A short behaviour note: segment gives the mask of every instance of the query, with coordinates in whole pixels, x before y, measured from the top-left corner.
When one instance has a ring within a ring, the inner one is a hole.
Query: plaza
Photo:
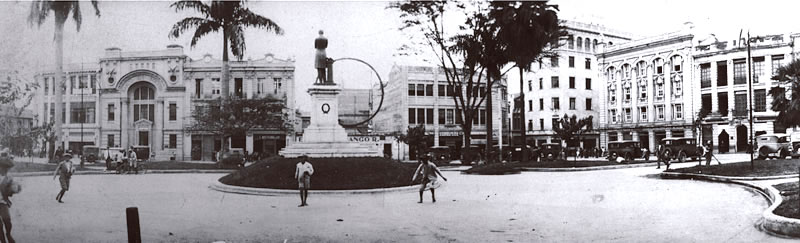
[[[19,242],[118,242],[127,240],[125,207],[138,207],[142,236],[144,242],[502,242],[585,242],[589,241],[658,242],[693,241],[716,242],[781,242],[790,240],[772,236],[757,229],[760,217],[769,202],[759,193],[738,185],[687,180],[661,180],[653,167],[627,169],[575,172],[526,172],[514,175],[498,176],[463,175],[456,171],[443,171],[450,181],[437,192],[438,202],[432,204],[427,193],[423,204],[416,203],[416,191],[394,192],[371,194],[344,194],[322,195],[311,192],[308,201],[311,206],[299,208],[297,194],[259,196],[225,193],[208,189],[208,185],[224,174],[75,175],[72,188],[61,205],[53,199],[59,185],[48,176],[18,177],[25,186],[23,192],[14,196],[11,211],[15,236]]]

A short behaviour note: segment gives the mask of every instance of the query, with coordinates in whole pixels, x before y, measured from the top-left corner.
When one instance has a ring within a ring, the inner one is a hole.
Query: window
[[[569,77],[569,88],[571,89],[575,89],[575,77]]]
[[[409,108],[408,111],[408,123],[411,124],[415,124],[416,122],[416,112],[414,108]]]
[[[617,121],[616,111],[615,109],[611,109],[609,112],[609,115],[611,119],[610,119],[612,123],[616,123]]]
[[[533,125],[532,120],[528,120],[527,126],[527,130],[530,131],[534,130],[533,129]]]
[[[755,92],[753,93],[754,97],[754,111],[757,112],[762,112],[766,111],[766,89],[758,89],[753,91]]]
[[[544,110],[544,100],[545,99],[541,98],[539,100],[539,110]]]
[[[528,104],[529,110],[527,111],[532,111],[533,109],[533,105],[532,100],[528,100]]]
[[[543,89],[543,78],[539,78],[539,88],[540,90]]]
[[[673,95],[676,97],[681,97],[683,92],[682,87],[682,80],[678,79],[677,79],[673,81]]]
[[[455,116],[456,122],[457,124],[461,124],[463,123],[462,112],[460,109],[456,109],[455,112]]]
[[[682,104],[673,104],[673,119],[676,120],[683,119],[683,115],[682,112],[683,112],[682,108]]]
[[[584,45],[585,51],[588,51],[586,52],[590,51],[590,40],[591,39],[588,38],[584,39],[585,44]]]
[[[558,127],[560,127],[559,124],[559,118],[552,118],[551,121],[551,128],[554,129]]]
[[[569,62],[569,66],[570,68],[574,68],[575,66],[575,58],[573,56],[569,56],[568,60]]]
[[[592,48],[593,51],[596,51],[597,44],[598,44],[596,39],[593,39],[593,43]]]
[[[639,99],[646,102],[647,98],[647,86],[646,84],[644,85],[640,85],[639,88]]]
[[[408,96],[415,96],[416,94],[416,85],[414,84],[408,84]]]
[[[75,76],[71,76],[69,77],[70,83],[70,94],[73,94],[73,89],[76,87]]]
[[[485,109],[481,109],[479,112],[480,122],[481,125],[485,125],[486,123],[486,111]]]
[[[416,85],[417,89],[416,96],[425,96],[425,85],[423,84],[418,84]]]
[[[212,94],[220,94],[221,92],[221,86],[220,79],[218,78],[212,78]]]
[[[576,98],[572,97],[570,97],[569,100],[569,109],[572,110],[576,110]]]
[[[647,121],[647,108],[645,107],[640,107],[639,109],[640,121],[645,122]]]
[[[202,83],[203,79],[195,79],[195,97],[197,98],[201,98],[202,92]]]
[[[574,40],[572,36],[569,36],[568,39],[568,48],[570,49],[574,49]]]
[[[282,88],[282,78],[273,78],[274,86],[274,94],[278,94],[278,93]]]
[[[759,82],[759,77],[763,75],[764,75],[764,66],[765,58],[763,57],[753,57],[752,61],[753,61],[753,73],[754,75],[753,80],[754,84]]]
[[[592,110],[592,99],[590,98],[586,98],[585,103],[585,109],[588,110]]]
[[[742,91],[740,92],[735,92],[734,97],[734,116],[746,116],[747,114],[747,104],[749,103],[747,99],[747,95],[746,91]]]
[[[559,88],[559,77],[555,76],[551,77],[551,88]]]
[[[426,96],[434,96],[433,85],[434,84],[426,84],[425,87]]]
[[[177,148],[177,135],[175,134],[170,134],[169,136],[168,147],[173,149]]]
[[[706,88],[711,87],[710,67],[710,63],[700,64],[701,87],[702,88]]]
[[[656,84],[656,97],[660,99],[664,97],[664,86],[663,82]]]
[[[540,126],[540,130],[544,130],[544,119],[540,119],[540,124],[539,122]]]
[[[47,95],[49,94],[50,86],[50,78],[48,77],[44,77],[44,94]]]
[[[441,97],[445,97],[446,95],[446,85],[438,85],[438,90],[437,88],[438,94],[438,96]]]
[[[445,124],[446,110],[447,109],[439,109],[438,112],[438,124],[442,125]]]
[[[532,80],[528,80],[528,85],[529,91],[532,91],[533,87],[532,84]]]
[[[657,105],[656,108],[656,116],[657,120],[661,120],[660,121],[665,119],[664,114],[664,106],[662,105]]]
[[[591,78],[586,78],[585,81],[585,89],[587,90],[591,90],[592,88],[591,82]]]
[[[455,89],[453,85],[447,85],[447,96],[455,96]]]
[[[115,105],[113,104],[108,104],[107,109],[107,120],[110,121],[114,121],[115,119]]]
[[[417,108],[417,124],[425,124],[426,120],[425,119],[425,109],[421,108]]]
[[[241,78],[234,78],[234,96],[240,98],[244,98],[244,92],[243,83],[243,79]],[[276,85],[276,89],[275,93],[277,93],[277,87]]]
[[[663,74],[663,60],[661,59],[659,59],[655,61],[655,64],[656,74]]]
[[[625,121],[628,122],[632,121],[632,112],[631,108],[626,108],[624,109],[625,115]]]
[[[734,66],[733,64],[734,74],[734,84],[745,84],[747,80],[746,77],[746,62],[743,58],[738,60],[734,60]]]
[[[719,92],[718,95],[718,109],[719,113],[723,116],[727,116],[728,114],[728,93],[726,92]]]
[[[94,75],[90,75],[90,87],[92,91],[92,94],[96,94],[96,90],[97,88],[96,84],[97,80],[97,76],[93,74]]]
[[[553,97],[552,100],[552,106],[554,110],[559,110],[560,108],[559,102],[559,98],[557,97]]]
[[[717,62],[717,86],[726,86],[728,78],[727,77],[727,62],[725,61],[721,61]]]
[[[585,69],[589,70],[590,68],[591,70],[591,60],[590,58],[586,58],[585,61]]]
[[[672,72],[681,72],[682,70],[683,59],[681,56],[677,55],[671,57],[671,61],[670,61],[672,65]]]
[[[550,58],[551,66],[552,67],[558,67],[559,65],[558,61],[558,57],[557,56],[553,56]]]
[[[95,102],[70,102],[70,123],[94,123],[95,107]]]
[[[612,88],[610,88],[609,91],[609,99],[610,103],[614,103],[616,100],[616,90]]]
[[[170,103],[169,106],[169,119],[170,121],[174,121],[177,120],[177,105],[174,103]]]
[[[624,96],[624,102],[629,103],[631,99],[631,87],[629,86],[625,86],[624,88],[623,86]]]
[[[425,109],[426,113],[426,124],[434,124],[434,110],[432,109]]]
[[[446,124],[454,124],[454,110],[452,109],[447,109],[446,118]]]
[[[582,49],[583,45],[583,39],[580,37],[578,37],[577,40],[577,48],[578,50]]]
[[[134,121],[139,121],[137,120],[143,119],[151,121],[151,122],[154,121],[155,113],[154,105],[150,104],[134,104]]]
[[[774,76],[778,74],[778,69],[783,66],[784,55],[773,55],[772,58],[772,75]]]
[[[115,137],[114,134],[108,134],[107,137],[107,147],[115,147],[114,138]]]
[[[256,90],[256,94],[263,94],[266,92],[265,89],[265,78],[257,78]]]

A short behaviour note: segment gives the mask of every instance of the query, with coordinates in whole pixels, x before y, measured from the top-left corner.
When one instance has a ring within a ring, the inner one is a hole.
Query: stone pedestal
[[[279,152],[280,155],[287,158],[294,158],[302,155],[306,155],[313,158],[334,157],[381,157],[382,154],[377,147],[354,142],[350,142],[345,129],[338,124],[338,95],[342,89],[337,85],[318,85],[314,84],[308,91],[311,97],[312,101],[311,123],[303,132],[303,137],[302,141],[288,146]]]

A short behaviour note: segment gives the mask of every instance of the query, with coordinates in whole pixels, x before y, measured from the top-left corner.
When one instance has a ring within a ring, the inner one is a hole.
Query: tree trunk
[[[62,129],[63,119],[62,121],[63,97],[63,87],[65,84],[65,77],[63,71],[63,33],[64,21],[58,21],[58,18],[53,18],[56,19],[55,26],[56,59],[56,72],[54,80],[55,81],[54,90],[55,95],[54,106],[54,117],[55,144],[58,146],[62,146],[62,137],[63,133]]]
[[[493,128],[492,123],[492,94],[491,87],[487,85],[486,98],[486,105],[485,107],[486,113],[485,117],[486,121],[486,153],[485,151],[486,157],[486,162],[490,161],[491,157],[490,156],[493,148],[492,143]],[[491,75],[487,75],[487,84],[491,84]],[[501,154],[503,153],[498,153]]]
[[[518,67],[520,79],[520,98],[521,102],[520,113],[520,132],[522,139],[521,144],[522,152],[522,156],[520,162],[524,163],[527,162],[528,154],[526,135],[525,110],[525,100],[523,79],[523,69]]]
[[[227,28],[223,28],[223,43],[222,68],[221,72],[222,72],[221,84],[222,88],[221,91],[223,100],[229,98],[229,88],[230,70],[228,52],[228,41]],[[225,148],[224,151],[228,151]]]

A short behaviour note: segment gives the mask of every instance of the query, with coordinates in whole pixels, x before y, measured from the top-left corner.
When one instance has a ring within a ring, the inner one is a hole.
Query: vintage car
[[[609,160],[615,160],[620,156],[627,161],[632,161],[636,158],[641,158],[643,153],[640,145],[639,141],[614,141],[608,143],[608,150]]]
[[[98,146],[92,145],[84,145],[82,148],[82,158],[85,162],[89,162],[93,163],[101,157],[100,149]]]
[[[466,165],[470,165],[474,162],[477,162],[476,163],[484,158],[485,147],[483,146],[477,145],[473,145],[471,146],[466,148],[462,148],[461,150],[462,154],[461,164]]]
[[[696,160],[700,159],[703,155],[703,150],[701,146],[697,144],[697,138],[665,138],[660,141],[660,143],[663,147],[663,156],[669,160],[677,159],[679,162],[683,162],[687,161],[687,158],[691,158],[692,160]]]
[[[428,150],[428,154],[430,157],[431,162],[434,162],[434,164],[439,165],[445,165],[449,164],[452,159],[450,158],[451,152],[451,151],[450,147],[444,146],[433,146]]]
[[[765,159],[770,157],[777,158],[785,158],[791,155],[792,151],[792,143],[789,135],[785,134],[764,134],[756,137],[757,153],[759,159]]]
[[[559,157],[563,149],[560,143],[543,143],[538,147],[539,149],[539,154],[541,158],[551,160],[556,158]]]
[[[793,150],[791,154],[792,158],[800,158],[800,132],[793,132],[792,134],[791,132],[790,138]]]

